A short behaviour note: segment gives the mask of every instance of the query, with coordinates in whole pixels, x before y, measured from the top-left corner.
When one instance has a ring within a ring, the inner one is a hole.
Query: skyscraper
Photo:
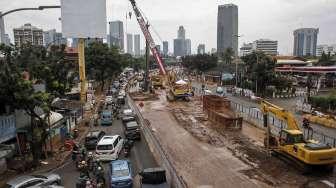
[[[168,41],[163,41],[163,55],[166,56],[168,55],[169,49],[168,51],[169,48]]]
[[[191,40],[190,39],[186,39],[185,42],[185,52],[186,50],[185,54],[187,55],[191,55]]]
[[[113,22],[109,22],[109,27],[110,31],[109,36],[110,34],[110,45],[116,46],[122,51],[124,51],[124,37],[123,22],[121,21],[111,21]]]
[[[127,34],[127,53],[131,54],[132,56],[133,54],[133,35],[131,34]]]
[[[32,24],[28,23],[26,24],[25,24],[19,28],[14,28],[14,37],[15,45],[19,47],[23,44],[26,43],[30,43],[31,45],[35,45],[42,46],[43,44],[43,30],[31,25]]]
[[[319,29],[317,28],[301,28],[299,29],[298,29],[293,32],[294,36],[294,42],[293,55],[296,56],[316,56],[317,40]]]
[[[160,45],[156,45],[156,47],[159,53],[161,54],[161,46]]]
[[[236,56],[238,53],[238,6],[237,6],[233,4],[223,4],[225,5],[221,5],[218,7],[217,38],[217,51],[218,53],[222,53],[228,48],[232,48]]]
[[[140,56],[140,36],[141,35],[137,34],[135,35],[134,36],[134,55],[136,56]]]
[[[184,49],[185,40],[181,39],[174,39],[174,55],[177,56],[184,56],[185,54],[185,47]]]
[[[205,44],[199,44],[197,50],[197,54],[205,54]]]
[[[177,37],[179,39],[185,39],[185,30],[183,26],[179,26]]]
[[[62,33],[60,33],[56,32],[56,29],[54,29],[47,31],[43,32],[44,45],[47,46],[52,44],[55,45],[59,45],[63,44],[66,45],[67,43],[67,39],[62,37]]]
[[[3,17],[0,17],[0,44],[3,43],[5,43],[5,29]],[[0,12],[1,15],[3,13],[1,12]]]
[[[5,34],[5,37],[4,42],[6,45],[10,45],[11,42],[8,34]]]

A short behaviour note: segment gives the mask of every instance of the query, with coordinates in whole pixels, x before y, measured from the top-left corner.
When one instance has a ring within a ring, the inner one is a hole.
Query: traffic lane
[[[124,154],[125,153],[121,152],[120,159],[127,159],[131,161],[132,167],[132,172],[134,176],[138,174],[142,169],[146,168],[157,167],[157,164],[148,146],[148,145],[143,136],[140,141],[136,141],[133,148],[131,149],[130,158],[125,158]],[[70,158],[63,166],[53,171],[58,174],[62,177],[63,183],[65,187],[75,187],[79,174],[75,166],[75,164]],[[124,133],[124,127],[120,119],[114,119],[112,126],[99,126],[89,128],[92,130],[99,130],[104,131],[108,135],[114,135],[118,134],[125,138]],[[103,165],[106,180],[108,181],[108,177],[109,163],[105,162]]]

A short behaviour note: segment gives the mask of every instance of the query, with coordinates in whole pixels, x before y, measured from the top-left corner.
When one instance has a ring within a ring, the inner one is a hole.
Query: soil
[[[262,145],[262,135],[263,131],[244,122],[242,131],[235,131],[224,129],[223,126],[217,125],[212,123],[207,120],[207,116],[203,113],[201,100],[195,99],[188,103],[184,102],[179,102],[169,103],[167,106],[170,111],[180,125],[192,135],[199,140],[217,147],[224,147],[233,153],[233,155],[250,167],[249,169],[243,169],[240,172],[253,179],[263,182],[272,187],[308,187],[312,184],[316,187],[324,187],[325,185],[316,183],[323,180],[328,180],[332,183],[332,175],[325,174],[318,172],[311,175],[304,175],[290,164],[275,157],[270,155]]]

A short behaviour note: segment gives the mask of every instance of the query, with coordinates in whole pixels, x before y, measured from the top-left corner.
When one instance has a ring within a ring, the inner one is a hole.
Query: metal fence
[[[231,108],[238,114],[246,121],[260,128],[264,129],[263,124],[263,115],[260,109],[253,107],[249,107],[232,101],[231,104]],[[332,145],[330,146],[336,147],[336,138],[324,134],[318,131],[314,130],[302,129],[304,135],[306,139],[313,139],[325,144]],[[271,132],[275,135],[279,135],[280,130],[287,127],[287,123],[281,120],[280,120],[273,116],[273,115],[269,114],[268,116],[269,120],[270,121],[268,121],[271,126]]]
[[[135,112],[139,119],[139,122],[141,126],[142,132],[150,148],[154,155],[158,157],[162,166],[166,169],[167,173],[166,172],[168,182],[170,185],[170,187],[179,188],[186,188],[188,187],[182,176],[179,176],[175,168],[171,162],[166,152],[163,148],[158,139],[153,133],[150,127],[150,122],[143,117],[139,110],[137,106],[128,94],[127,97],[128,104],[133,111]]]

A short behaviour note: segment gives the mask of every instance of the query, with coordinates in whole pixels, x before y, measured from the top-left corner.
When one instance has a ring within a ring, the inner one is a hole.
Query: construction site
[[[290,162],[272,155],[270,151],[265,148],[264,143],[266,133],[266,129],[261,129],[247,122],[232,110],[230,100],[226,98],[213,95],[203,96],[193,96],[189,102],[181,101],[168,102],[166,98],[166,90],[156,90],[155,97],[150,97],[145,100],[139,98],[139,94],[134,98],[142,116],[147,121],[152,133],[159,141],[168,158],[187,187],[229,187],[331,187],[327,184],[333,181],[333,173],[324,169],[305,173]]]

